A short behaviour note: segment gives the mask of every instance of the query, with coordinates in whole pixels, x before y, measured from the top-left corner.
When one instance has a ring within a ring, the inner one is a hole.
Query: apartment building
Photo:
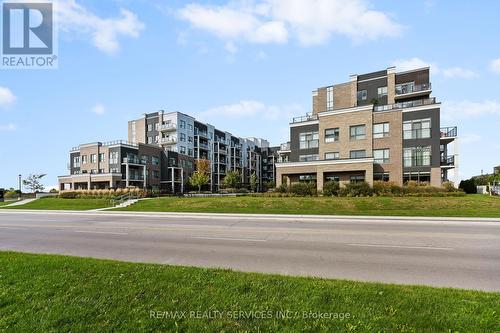
[[[312,113],[305,116],[294,118],[290,124],[290,142],[281,146],[278,152],[279,163],[276,164],[276,184],[302,182],[315,182],[320,190],[326,181],[333,180],[343,183],[365,181],[372,184],[374,180],[393,181],[401,185],[407,181],[413,180],[439,186],[446,181],[451,173],[457,174],[457,127],[440,127],[440,104],[432,94],[429,67],[398,73],[393,66],[385,70],[359,75],[351,75],[349,82],[323,87],[313,90]]]

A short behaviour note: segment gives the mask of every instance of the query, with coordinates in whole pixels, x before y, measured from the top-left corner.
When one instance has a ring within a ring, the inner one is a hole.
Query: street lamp
[[[18,200],[21,200],[21,196],[22,192],[21,189],[22,175],[20,174],[18,175],[19,183],[19,193]]]

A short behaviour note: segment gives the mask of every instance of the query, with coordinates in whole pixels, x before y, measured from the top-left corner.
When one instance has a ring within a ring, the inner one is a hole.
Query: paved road
[[[454,287],[500,291],[500,219],[451,219],[409,218],[304,217],[250,216],[246,215],[154,214],[100,212],[37,212],[0,210],[0,249],[42,253],[52,253],[143,262],[210,267],[223,267],[246,271],[271,272],[293,275],[307,275],[334,278]]]

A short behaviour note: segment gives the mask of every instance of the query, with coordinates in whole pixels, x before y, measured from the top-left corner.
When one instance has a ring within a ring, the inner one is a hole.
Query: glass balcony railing
[[[159,129],[161,130],[159,131],[175,131],[176,129],[176,124],[170,123],[166,123],[161,125],[160,125]]]
[[[441,156],[441,159],[440,164],[443,166],[451,166],[455,164],[454,162],[455,158],[454,156]]]
[[[414,100],[413,101],[401,102],[392,104],[376,106],[375,105],[374,110],[375,112],[386,111],[396,109],[400,109],[414,107],[427,105],[431,105],[436,103],[436,100],[434,96],[433,98]]]
[[[407,84],[400,84],[396,85],[395,90],[395,94],[397,95],[401,95],[413,93],[418,92],[427,91],[431,90],[431,83],[427,83],[418,85],[412,84],[414,83],[411,83]]]
[[[138,164],[146,164],[146,162],[138,158],[134,157],[127,157],[123,158],[123,163]]]
[[[318,120],[318,115],[316,114],[306,114],[308,115],[298,117],[294,117],[292,120],[292,123],[297,123],[309,121]]]
[[[440,129],[440,137],[443,138],[448,138],[457,137],[457,127],[455,126],[453,127],[445,127]]]

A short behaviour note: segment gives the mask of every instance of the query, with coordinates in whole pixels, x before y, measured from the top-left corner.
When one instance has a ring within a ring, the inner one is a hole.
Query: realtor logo
[[[2,7],[2,55],[1,68],[29,69],[38,68],[57,68],[57,56],[55,53],[55,33],[53,15],[53,3],[45,1],[29,3],[21,2],[3,2]]]

